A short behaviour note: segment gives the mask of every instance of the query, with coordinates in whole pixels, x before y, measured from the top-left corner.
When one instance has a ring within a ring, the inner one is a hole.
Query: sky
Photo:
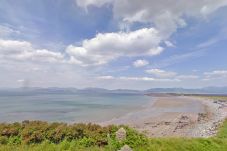
[[[165,88],[170,87],[198,88],[212,86],[227,86],[227,0],[141,0],[29,0],[0,0],[0,88],[29,87],[73,87],[78,88],[95,87],[111,89],[145,89],[161,87]]]

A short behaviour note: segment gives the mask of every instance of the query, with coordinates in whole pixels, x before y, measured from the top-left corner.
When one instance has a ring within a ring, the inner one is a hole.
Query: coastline
[[[137,117],[134,120],[130,121],[126,118],[120,120],[124,125],[114,123],[112,119],[112,125],[105,123],[107,125],[96,125],[99,123],[76,123],[72,124],[56,122],[52,123],[43,121],[24,121],[20,123],[1,123],[0,128],[1,133],[0,140],[0,150],[63,150],[71,149],[76,150],[117,150],[121,149],[146,150],[152,150],[156,151],[160,146],[164,150],[217,150],[222,151],[226,150],[227,138],[226,132],[227,128],[227,119],[223,124],[222,122],[227,115],[227,101],[208,99],[202,99],[197,97],[169,96],[167,97],[156,97],[154,102],[144,110],[129,114],[128,117]],[[152,108],[159,108],[163,113],[153,115],[149,115]],[[188,110],[181,110],[189,108],[191,104],[196,105],[201,104],[200,108],[195,108]],[[168,112],[166,112],[165,108],[169,108]],[[145,135],[138,133],[142,131]],[[128,123],[132,122],[131,125]],[[209,137],[214,135],[214,137]]]
[[[225,101],[221,104],[215,100],[213,100],[191,96],[167,96],[156,96],[152,97],[152,100],[146,108],[137,112],[130,113],[122,117],[114,119],[104,122],[98,124],[105,126],[110,124],[123,125],[127,125],[145,134],[150,137],[209,137],[215,135],[217,131],[219,125],[224,121],[227,116],[227,106]]]

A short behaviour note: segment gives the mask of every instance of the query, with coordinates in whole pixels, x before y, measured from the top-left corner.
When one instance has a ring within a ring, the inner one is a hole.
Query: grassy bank
[[[40,122],[37,121],[33,122],[29,122],[10,124],[1,124],[0,127],[1,136],[0,139],[0,150],[3,151],[47,151],[65,150],[78,151],[94,151],[98,150],[105,151],[112,151],[120,149],[125,143],[135,150],[142,151],[209,151],[226,151],[227,145],[227,121],[221,126],[217,136],[208,139],[200,138],[148,138],[138,133],[134,130],[128,127],[124,127],[127,132],[127,137],[125,141],[120,142],[116,140],[115,133],[119,128],[119,126],[115,126],[101,127],[99,125],[89,124],[81,124],[67,125],[63,123],[55,123],[49,124],[45,122]]]

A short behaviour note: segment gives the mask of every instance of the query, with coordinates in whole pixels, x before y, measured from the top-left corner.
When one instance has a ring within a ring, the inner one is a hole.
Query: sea
[[[51,122],[57,122],[78,123],[82,122],[86,123],[91,122],[102,122],[121,117],[127,114],[141,110],[149,104],[152,99],[152,97],[141,94],[130,94],[126,93],[116,94],[118,93],[110,94],[103,93],[95,94],[96,93],[90,94],[89,93],[83,94],[38,94],[20,95],[9,93],[11,94],[4,95],[0,94],[0,122],[5,122],[9,123],[14,122],[20,122],[24,120],[39,120]]]

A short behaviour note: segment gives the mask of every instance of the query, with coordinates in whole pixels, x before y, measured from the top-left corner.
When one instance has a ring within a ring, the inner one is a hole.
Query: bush
[[[69,142],[73,141],[77,141],[78,142],[83,146],[90,146],[94,145],[101,146],[106,146],[108,143],[107,135],[110,134],[108,135],[114,136],[114,134],[118,128],[117,126],[111,126],[101,127],[100,125],[94,124],[88,123],[90,124],[80,124],[82,123],[76,124],[68,125],[65,123],[52,123],[48,124],[47,122],[39,121],[23,121],[22,123],[4,124],[0,124],[0,129],[1,143],[18,144],[22,143],[29,144],[38,144],[43,142],[44,141],[48,141],[51,143],[57,144],[63,142],[64,140]]]
[[[126,144],[133,148],[140,146],[144,146],[147,145],[148,141],[149,142],[148,138],[144,135],[139,133],[133,129],[126,127],[125,128],[127,132],[127,138],[124,142],[124,144]]]
[[[78,144],[81,146],[86,147],[90,147],[95,145],[95,140],[91,138],[83,137],[85,138],[80,139]]]
[[[11,124],[0,124],[0,132],[1,136],[5,136],[8,137],[15,136],[19,135],[19,134],[21,131],[22,127],[20,123],[15,123]]]
[[[5,136],[0,136],[0,144],[7,144],[8,142],[8,138]]]
[[[8,140],[8,144],[12,145],[16,145],[21,144],[21,137],[19,136],[11,136]]]
[[[35,143],[41,143],[44,139],[45,141],[45,134],[47,130],[48,126],[47,122],[35,121],[31,121],[33,122],[29,122],[23,125],[23,128],[20,135],[21,135],[23,141],[28,144]]]

